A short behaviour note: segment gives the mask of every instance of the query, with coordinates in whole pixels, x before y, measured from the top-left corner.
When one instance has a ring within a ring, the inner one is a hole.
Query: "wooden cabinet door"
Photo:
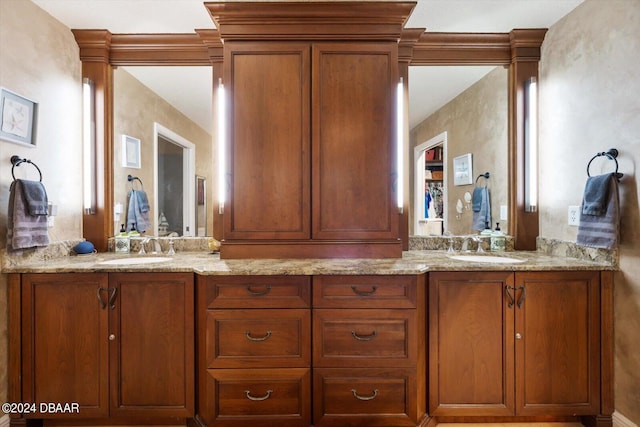
[[[313,192],[312,196],[313,218],[312,235],[314,239],[350,239],[354,240],[397,239],[399,219],[396,200],[396,137],[395,96],[398,78],[397,43],[319,43],[313,45],[312,58],[313,67],[312,78],[312,148]]]
[[[26,274],[22,275],[22,358],[23,402],[78,402],[80,412],[73,414],[47,414],[38,411],[34,416],[38,418],[74,417],[103,417],[108,415],[108,341],[107,337],[108,309],[99,302],[99,293],[103,301],[107,300],[106,290],[108,283],[107,274]]]
[[[189,273],[123,273],[109,275],[109,286],[117,291],[109,310],[111,405],[111,415],[191,417],[194,413],[194,304],[193,275]]]
[[[570,272],[546,272],[516,273],[516,287],[519,293],[515,320],[516,346],[517,415],[574,415],[595,414],[599,413],[600,391],[600,315],[599,272],[587,271]]]
[[[229,42],[225,49],[225,74],[231,95],[228,105],[229,117],[229,166],[228,199],[225,207],[224,224],[224,239],[310,239],[310,233],[310,72],[310,46],[304,43],[255,43]]]
[[[513,321],[514,311],[505,287],[513,285],[513,274],[509,272],[438,272],[429,274],[429,412],[431,416],[497,416],[514,414],[514,343]]]

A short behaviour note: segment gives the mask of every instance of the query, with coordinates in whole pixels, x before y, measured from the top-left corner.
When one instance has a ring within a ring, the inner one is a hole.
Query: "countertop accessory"
[[[11,162],[13,166],[12,167],[12,175],[14,182],[16,179],[14,173],[14,171],[15,167],[19,167],[22,163],[28,163],[35,167],[37,170],[39,174],[39,181],[42,182],[42,173],[40,169],[35,163],[30,160],[25,158],[23,159],[16,155],[13,155],[10,159]]]
[[[603,156],[615,162],[616,168],[614,173],[619,183],[624,174],[618,172],[619,166],[617,159],[619,153],[617,149],[613,148],[605,152],[600,152],[593,156],[588,163],[587,168],[587,173],[588,177],[591,177],[589,169],[591,164],[596,157],[601,157]]]

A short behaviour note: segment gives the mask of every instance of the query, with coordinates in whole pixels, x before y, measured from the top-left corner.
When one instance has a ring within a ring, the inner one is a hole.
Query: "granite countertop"
[[[204,275],[355,275],[365,274],[388,275],[417,274],[432,271],[537,271],[572,270],[617,270],[616,266],[610,263],[599,261],[590,261],[567,257],[550,256],[542,252],[531,251],[514,251],[480,254],[482,256],[494,256],[515,258],[524,262],[512,263],[485,263],[456,260],[449,257],[446,251],[436,250],[412,250],[403,253],[402,258],[392,259],[253,259],[221,260],[219,255],[206,252],[180,252],[170,257],[166,255],[147,255],[104,253],[84,255],[75,255],[39,261],[18,262],[3,266],[2,273],[57,273],[80,272],[192,272]],[[119,259],[146,258],[144,257],[165,257],[170,259],[166,261],[142,264],[102,264]],[[452,255],[478,255],[474,252],[462,254],[458,253]]]

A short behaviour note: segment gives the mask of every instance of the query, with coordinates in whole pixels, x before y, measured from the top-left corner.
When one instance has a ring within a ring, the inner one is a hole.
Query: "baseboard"
[[[621,414],[619,412],[615,411],[612,416],[613,426],[614,427],[638,427],[638,425]]]
[[[0,427],[9,427],[10,423],[10,419],[8,414],[6,414],[1,417],[0,418]]]

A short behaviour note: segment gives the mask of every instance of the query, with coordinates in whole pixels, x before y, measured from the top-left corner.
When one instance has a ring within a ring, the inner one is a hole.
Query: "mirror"
[[[206,210],[206,200],[212,200],[212,195],[208,194],[212,187],[203,185],[206,181],[214,179],[212,132],[212,66],[151,66],[137,67],[127,66],[114,68],[113,77],[113,142],[113,195],[116,208],[114,212],[114,229],[119,230],[121,224],[127,223],[127,197],[131,188],[127,180],[128,175],[138,176],[149,199],[151,228],[146,235],[158,235],[203,236],[213,231],[213,213]],[[124,167],[121,159],[123,155],[120,140],[123,134],[140,140],[140,168]],[[163,181],[164,171],[172,171],[167,181]],[[173,83],[167,88],[166,81]]]
[[[488,185],[490,193],[491,223],[492,230],[500,221],[500,229],[508,230],[507,220],[501,220],[508,204],[508,69],[501,66],[411,66],[409,70],[410,145],[411,167],[410,194],[414,195],[410,202],[410,235],[438,235],[447,230],[456,236],[478,232],[472,228],[473,204],[465,199],[465,193],[473,193],[474,187]],[[453,158],[471,153],[472,184],[454,185]],[[465,89],[450,96],[443,92],[447,82],[461,80]],[[486,180],[479,175],[490,172],[490,178]],[[421,99],[412,99],[418,93]],[[435,107],[426,106],[432,102]],[[437,171],[442,170],[442,177]]]

